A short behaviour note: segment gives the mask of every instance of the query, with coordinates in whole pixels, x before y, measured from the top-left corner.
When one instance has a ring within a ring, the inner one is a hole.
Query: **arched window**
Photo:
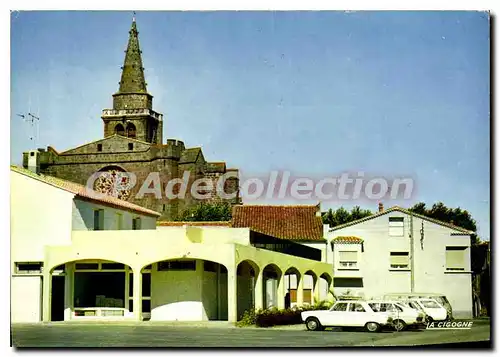
[[[127,137],[136,139],[136,128],[134,124],[132,123],[128,123],[127,128]]]
[[[125,135],[125,130],[122,124],[117,124],[115,127],[115,134],[123,136]]]
[[[97,192],[102,193],[116,197],[123,200],[127,200],[130,196],[130,177],[126,171],[120,167],[112,165],[105,167],[100,170],[98,175],[94,182],[93,189]]]

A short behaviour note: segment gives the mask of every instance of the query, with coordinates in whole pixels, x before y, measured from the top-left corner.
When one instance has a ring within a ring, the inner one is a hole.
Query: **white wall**
[[[202,300],[202,281],[197,263],[197,271],[159,271],[153,270],[151,273],[151,321],[170,321],[174,320],[185,321],[197,321],[206,320]]]
[[[66,245],[71,244],[71,220],[72,204],[74,195],[68,192],[18,173],[11,171],[11,215],[10,219],[11,227],[11,262],[44,261],[44,245]]]
[[[361,223],[330,232],[329,240],[339,236],[355,236],[364,240],[364,252],[360,253],[359,266],[359,272],[354,271],[346,273],[338,270],[338,259],[334,263],[335,277],[359,276],[363,278],[363,292],[367,298],[378,296],[389,293],[410,292],[411,286],[411,271],[398,271],[390,269],[390,252],[403,251],[410,252],[410,240],[408,234],[410,230],[410,216],[402,212],[395,211]],[[468,316],[472,314],[472,304],[470,276],[470,259],[464,272],[454,273],[445,272],[445,256],[446,246],[470,246],[470,238],[466,236],[451,236],[452,229],[413,217],[414,251],[414,291],[424,293],[438,293],[445,294],[450,301],[454,311],[454,316]],[[395,237],[389,236],[389,220],[391,216],[404,217],[405,233],[404,237]],[[423,250],[420,244],[422,221],[424,230]],[[337,243],[334,250],[338,250]]]
[[[141,213],[106,206],[93,202],[75,198],[73,204],[72,222],[73,230],[94,230],[94,210],[99,209],[104,209],[104,230],[117,230],[117,214],[122,214],[122,230],[132,230],[132,220],[137,217],[141,217],[141,230],[148,229],[156,229],[156,217],[140,214]]]
[[[12,322],[18,323],[25,322],[37,322],[41,321],[41,297],[42,295],[41,276],[13,276],[11,279],[11,310]]]

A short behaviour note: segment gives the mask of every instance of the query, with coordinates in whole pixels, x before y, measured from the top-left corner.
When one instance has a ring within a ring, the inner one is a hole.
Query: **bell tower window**
[[[127,137],[135,139],[136,137],[136,128],[134,124],[133,123],[129,123],[127,126]]]
[[[115,134],[123,136],[125,136],[125,132],[124,128],[122,124],[117,124],[115,127]]]

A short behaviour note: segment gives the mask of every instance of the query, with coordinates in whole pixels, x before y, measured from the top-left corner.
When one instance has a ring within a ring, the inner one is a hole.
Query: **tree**
[[[179,216],[176,220],[179,221],[196,221],[200,222],[209,221],[230,221],[232,217],[232,208],[230,204],[226,202],[202,202],[197,205],[191,208],[184,210]]]
[[[477,229],[476,222],[467,210],[463,210],[459,207],[453,209],[448,207],[441,202],[434,203],[431,208],[427,210],[425,203],[421,202],[408,209],[415,213],[419,214],[445,222],[450,223],[456,226],[475,232]],[[476,233],[471,235],[471,243],[476,245],[480,241]]]
[[[332,210],[331,208],[326,212],[322,213],[323,223],[327,224],[331,227],[334,227],[343,224],[372,215],[371,211],[364,209],[362,209],[358,206],[354,206],[350,212],[343,207],[341,207],[336,210]]]

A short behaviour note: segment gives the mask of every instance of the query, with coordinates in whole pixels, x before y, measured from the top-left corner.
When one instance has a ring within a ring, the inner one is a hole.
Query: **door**
[[[52,276],[52,288],[51,311],[51,321],[64,321],[64,305],[65,283],[65,276]]]
[[[352,302],[350,303],[349,304],[349,308],[347,313],[348,317],[347,321],[348,325],[345,326],[364,326],[367,321],[367,317],[368,313],[361,303],[356,302]]]
[[[328,326],[346,326],[345,324],[347,320],[347,309],[348,305],[347,303],[339,302],[334,305],[331,310],[324,314],[324,322],[320,321],[323,325]]]

